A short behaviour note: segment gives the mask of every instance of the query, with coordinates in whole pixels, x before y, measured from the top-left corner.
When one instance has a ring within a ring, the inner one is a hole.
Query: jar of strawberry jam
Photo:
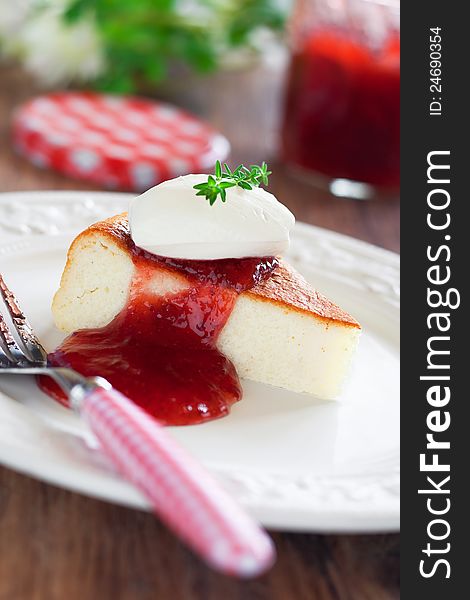
[[[335,195],[365,198],[398,193],[400,177],[399,163],[400,119],[400,55],[399,0],[298,0],[292,17],[290,33],[292,55],[287,83],[282,130],[282,152],[284,161],[298,172],[308,176],[316,183],[326,187]]]

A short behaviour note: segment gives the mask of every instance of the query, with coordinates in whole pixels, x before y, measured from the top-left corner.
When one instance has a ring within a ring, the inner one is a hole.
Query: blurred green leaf
[[[66,9],[63,14],[65,22],[72,24],[77,21],[93,7],[95,3],[94,0],[73,0]]]
[[[95,84],[102,89],[125,92],[134,91],[139,84],[155,84],[167,77],[175,63],[183,63],[198,73],[208,72],[217,68],[224,53],[232,48],[249,43],[250,34],[259,27],[266,27],[276,31],[283,27],[286,16],[279,7],[277,0],[200,0],[194,3],[194,10],[180,8],[186,5],[179,0],[67,0],[63,17],[66,23],[75,23],[83,18],[92,18],[95,22],[107,60],[107,73]]]

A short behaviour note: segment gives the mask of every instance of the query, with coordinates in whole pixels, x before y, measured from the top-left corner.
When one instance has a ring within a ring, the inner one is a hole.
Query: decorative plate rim
[[[308,531],[394,531],[399,529],[399,500],[400,486],[398,456],[393,455],[388,470],[351,476],[335,475],[314,476],[281,474],[274,471],[263,472],[209,465],[225,487],[234,492],[238,500],[268,527]],[[328,266],[336,279],[350,286],[373,294],[393,311],[393,316],[398,322],[399,290],[399,255],[337,232],[297,222],[293,235],[289,257],[299,269]],[[28,248],[36,236],[63,237],[63,214],[54,211],[55,205],[66,202],[69,218],[102,218],[109,214],[109,203],[126,201],[133,194],[96,191],[53,191],[0,193],[0,232],[5,240],[0,243],[0,258]],[[19,471],[78,492],[138,508],[147,508],[145,500],[129,485],[113,476],[116,484],[109,490],[92,490],[49,468],[32,468],[26,457],[15,457],[3,443],[0,435],[0,462]],[[2,209],[13,202],[20,209],[18,202],[24,206],[24,200],[36,208],[36,214],[21,209],[16,215],[9,212],[7,222]],[[23,415],[29,410],[0,393],[0,407],[10,401],[13,416]],[[34,421],[31,427],[45,425],[37,415],[31,415],[28,421]],[[38,211],[50,208],[44,222],[37,219]],[[75,214],[70,204],[72,200],[78,202],[79,211]],[[99,196],[100,202],[94,203],[92,196]],[[317,510],[321,519],[312,516]],[[69,230],[77,229],[76,222]],[[116,498],[116,489],[122,493]]]

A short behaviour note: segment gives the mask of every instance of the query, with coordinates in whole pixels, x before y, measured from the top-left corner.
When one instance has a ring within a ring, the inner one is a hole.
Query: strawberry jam
[[[398,32],[391,32],[378,47],[369,47],[366,40],[340,28],[326,27],[315,30],[303,40],[293,55],[288,79],[282,135],[284,159],[306,170],[318,172],[333,178],[343,178],[390,188],[398,187],[400,179],[399,157],[400,131],[400,41]]]
[[[242,391],[234,365],[216,347],[218,337],[230,315],[238,295],[268,276],[278,264],[274,257],[200,261],[179,260],[155,256],[133,246],[131,252],[136,267],[126,307],[108,324],[101,328],[80,330],[70,335],[49,357],[49,365],[71,367],[86,376],[100,375],[108,380],[112,385],[161,422],[168,425],[194,424],[228,415],[232,404],[241,398]],[[51,378],[40,378],[42,389],[65,404],[65,398]],[[157,281],[166,281],[170,289],[162,295]],[[156,286],[157,294],[152,289],[152,283]]]

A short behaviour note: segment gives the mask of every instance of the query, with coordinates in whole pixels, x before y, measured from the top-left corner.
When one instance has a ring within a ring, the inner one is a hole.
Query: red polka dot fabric
[[[74,178],[89,180],[107,188],[130,190],[141,192],[162,181],[184,174],[211,171],[217,159],[224,160],[227,156],[230,148],[227,139],[208,125],[186,112],[167,104],[138,98],[88,93],[60,92],[34,98],[18,109],[13,118],[13,141],[16,151],[39,167],[53,169]]]

